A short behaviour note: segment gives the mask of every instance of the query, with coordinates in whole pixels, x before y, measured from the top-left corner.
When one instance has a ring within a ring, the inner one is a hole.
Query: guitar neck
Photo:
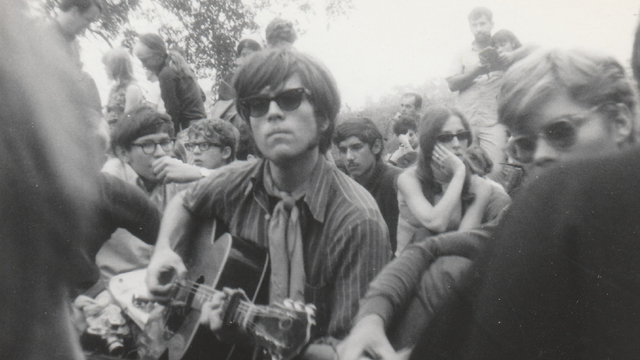
[[[223,318],[229,322],[237,325],[246,330],[251,317],[252,310],[265,307],[256,305],[239,297],[233,301],[229,300],[224,300],[220,306],[224,309]],[[207,302],[213,300],[214,296],[224,292],[213,289],[206,289],[198,288],[194,295],[193,299],[191,302],[190,307],[196,310],[201,310],[203,305]]]

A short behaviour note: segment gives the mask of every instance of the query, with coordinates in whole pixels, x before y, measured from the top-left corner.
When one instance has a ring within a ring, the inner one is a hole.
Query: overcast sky
[[[455,52],[472,41],[467,19],[468,12],[475,6],[486,6],[494,12],[494,30],[509,29],[524,43],[530,42],[549,47],[583,47],[601,50],[616,56],[621,62],[628,62],[640,4],[637,0],[490,0],[480,2],[469,0],[354,0],[355,7],[345,16],[331,22],[328,26],[323,16],[306,17],[299,22],[306,30],[295,45],[298,49],[314,54],[326,63],[336,77],[345,104],[357,108],[362,106],[367,95],[375,98],[387,92],[396,85],[421,84],[431,77],[445,77]],[[83,41],[85,69],[97,79],[105,103],[109,88],[100,59],[103,47],[96,38]],[[139,24],[139,32],[154,31],[158,24]],[[257,19],[260,26],[265,26],[272,14],[259,14]],[[296,14],[285,9],[282,15]]]

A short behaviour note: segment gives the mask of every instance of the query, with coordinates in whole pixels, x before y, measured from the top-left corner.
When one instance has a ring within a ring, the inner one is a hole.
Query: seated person
[[[368,118],[355,118],[340,123],[336,128],[333,138],[334,144],[338,147],[340,156],[348,174],[369,191],[374,197],[389,229],[392,252],[396,247],[396,237],[398,216],[399,212],[398,208],[396,179],[401,172],[399,168],[385,163],[381,158],[384,148],[383,137],[378,127]]]
[[[404,358],[417,342],[420,336],[441,309],[449,304],[468,283],[467,274],[473,262],[491,239],[490,235],[498,219],[491,224],[487,224],[475,230],[464,232],[452,232],[422,239],[407,246],[405,250],[382,270],[370,284],[365,297],[361,302],[359,310],[349,335],[337,348],[340,360],[353,360],[366,358],[379,359],[397,359],[399,355]]]
[[[239,131],[230,123],[221,119],[203,119],[194,123],[186,130],[187,140],[184,145],[190,164],[207,169],[216,169],[235,161],[237,148],[239,137]]]
[[[210,174],[213,170],[235,161],[240,137],[238,130],[231,124],[221,119],[201,119],[193,122],[191,126],[178,134],[172,156],[168,157],[163,157],[154,161],[153,167],[158,177],[162,178],[164,182],[192,182]],[[191,146],[195,140],[199,145],[198,147]],[[193,128],[195,124],[199,124],[197,128]]]
[[[394,123],[393,128],[394,134],[398,137],[400,144],[398,149],[393,153],[389,159],[389,163],[390,163],[401,168],[407,168],[412,165],[417,161],[419,146],[417,128],[417,124],[415,116],[407,115],[401,115],[399,119]]]
[[[174,147],[174,133],[173,124],[168,115],[159,113],[147,106],[139,106],[124,115],[125,121],[119,121],[111,133],[111,148],[113,152],[119,159],[119,163],[128,165],[135,173],[135,179],[123,179],[135,184],[138,189],[143,192],[157,210],[162,213],[169,200],[189,185],[172,182],[165,184],[164,179],[169,167],[165,166],[159,172],[157,168],[164,164],[163,159],[170,163],[167,159],[180,162],[168,156]],[[132,270],[145,267],[148,263],[153,251],[153,246],[142,241],[125,230],[121,229],[113,234],[110,240],[105,243],[96,256],[96,261],[104,278],[109,278],[113,275]],[[196,170],[198,180],[204,176],[195,166],[182,164]],[[116,172],[122,174],[126,172]]]
[[[474,229],[483,223],[493,220],[510,203],[510,199],[504,191],[490,184],[488,180],[472,174],[462,160],[472,140],[469,124],[466,119],[459,111],[442,106],[431,106],[424,112],[420,134],[420,154],[416,165],[406,170],[398,178],[398,198],[400,213],[398,224],[398,247],[396,254],[400,253],[419,228],[426,228],[430,234],[437,234],[449,231]]]
[[[290,50],[273,49],[260,52],[249,58],[234,78],[234,87],[238,95],[238,111],[251,126],[254,139],[264,158],[258,161],[246,162],[222,168],[174,198],[166,210],[153,258],[148,268],[147,281],[150,292],[159,299],[168,299],[175,283],[185,276],[184,260],[171,248],[189,241],[188,235],[194,223],[215,217],[228,228],[228,232],[265,248],[272,259],[269,280],[269,303],[281,303],[286,298],[316,305],[316,329],[306,353],[316,344],[334,344],[346,335],[368,283],[389,259],[391,255],[387,228],[374,199],[365,189],[340,171],[322,155],[329,149],[340,102],[335,80],[326,67],[310,55]],[[220,303],[213,301],[203,307],[203,324],[218,331]]]

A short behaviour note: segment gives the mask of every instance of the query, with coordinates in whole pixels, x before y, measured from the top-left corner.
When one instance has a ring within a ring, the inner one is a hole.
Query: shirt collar
[[[328,199],[327,192],[329,188],[331,164],[320,154],[317,162],[310,176],[306,193],[303,198],[309,209],[311,214],[316,221],[323,223],[325,218],[324,209],[325,211]],[[245,193],[247,195],[252,191],[257,198],[260,198],[259,192],[266,196],[266,191],[263,184],[264,178],[264,167],[267,161],[263,159],[258,165],[254,167],[250,175],[251,181],[249,186]]]

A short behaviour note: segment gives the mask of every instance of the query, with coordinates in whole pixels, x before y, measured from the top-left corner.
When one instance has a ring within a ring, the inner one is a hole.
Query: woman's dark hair
[[[420,150],[417,162],[416,175],[422,186],[424,196],[433,204],[436,194],[442,193],[442,186],[435,181],[433,172],[431,166],[433,152],[437,142],[437,137],[441,132],[446,123],[452,116],[460,118],[463,127],[467,130],[471,130],[469,123],[463,114],[457,109],[439,105],[434,105],[427,108],[421,118],[419,132],[419,140]],[[468,202],[473,198],[468,194],[471,172],[467,168],[462,194],[463,202]]]

